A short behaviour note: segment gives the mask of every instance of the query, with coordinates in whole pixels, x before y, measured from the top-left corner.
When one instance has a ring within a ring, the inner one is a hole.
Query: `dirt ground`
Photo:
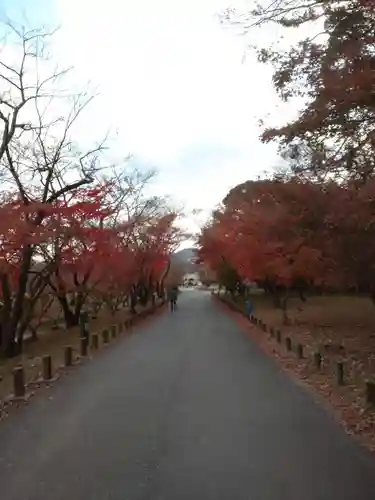
[[[78,327],[67,330],[62,324],[58,329],[54,330],[46,328],[41,329],[38,333],[39,339],[36,343],[29,340],[25,342],[23,355],[10,359],[0,360],[0,405],[12,394],[13,388],[13,379],[12,372],[14,367],[22,365],[25,371],[25,380],[29,384],[40,379],[42,372],[42,356],[48,354],[52,356],[52,369],[55,374],[64,364],[64,346],[72,346],[75,359],[79,358],[80,335]],[[88,324],[88,328],[91,333],[99,333],[104,329],[108,329],[113,324],[126,320],[129,316],[129,312],[128,308],[120,309],[113,317],[109,312],[104,310],[99,313],[97,319],[91,319]],[[137,306],[137,312],[141,312],[144,308]]]
[[[375,308],[369,297],[347,296],[310,297],[305,304],[298,299],[291,299],[288,316],[290,320],[290,326],[283,326],[282,312],[274,308],[270,301],[264,297],[256,296],[254,300],[254,314],[268,324],[285,331],[290,331],[292,339],[304,345],[311,350],[320,350],[323,356],[337,359],[350,361],[352,368],[351,376],[355,377],[359,375],[362,383],[363,378],[370,378],[375,375]]]
[[[366,403],[365,381],[375,377],[375,307],[368,297],[346,296],[310,297],[305,304],[298,299],[291,300],[289,311],[290,325],[284,326],[282,312],[276,309],[266,296],[254,296],[254,316],[264,322],[268,328],[268,333],[264,334],[259,328],[249,328],[256,340],[267,353],[275,357],[285,369],[309,385],[318,394],[322,396],[330,405],[348,433],[357,435],[367,447],[375,452],[375,409]],[[337,362],[342,362],[344,367],[344,385],[339,385],[337,377]],[[322,368],[316,369],[312,361],[313,353],[318,351],[322,354]],[[282,335],[280,344],[269,332],[270,327],[280,330]],[[303,359],[299,360],[296,355],[297,343],[303,346]],[[292,352],[286,350],[285,337],[290,337],[292,344]]]

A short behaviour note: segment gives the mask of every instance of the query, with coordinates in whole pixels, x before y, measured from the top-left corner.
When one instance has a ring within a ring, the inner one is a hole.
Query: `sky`
[[[45,23],[61,26],[53,53],[62,64],[73,65],[75,82],[82,85],[89,81],[101,92],[86,115],[86,123],[81,127],[82,139],[103,134],[110,128],[112,152],[113,158],[121,158],[131,153],[136,164],[157,169],[159,173],[151,188],[158,193],[171,195],[178,205],[185,205],[188,215],[192,209],[203,209],[199,218],[190,216],[184,222],[188,229],[194,231],[214,206],[218,204],[231,187],[271,169],[279,164],[275,146],[260,144],[258,119],[270,114],[277,121],[289,111],[280,106],[272,87],[270,69],[256,62],[252,52],[243,60],[247,40],[220,24],[216,14],[230,5],[244,3],[227,0],[90,0],[0,0],[0,14],[18,20],[25,15],[31,24]]]

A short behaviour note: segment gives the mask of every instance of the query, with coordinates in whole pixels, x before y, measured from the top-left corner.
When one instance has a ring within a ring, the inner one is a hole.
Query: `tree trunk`
[[[283,321],[283,325],[288,325],[290,324],[290,320],[288,316],[288,311],[287,309],[288,305],[289,293],[287,290],[286,294],[282,300]]]
[[[17,355],[22,347],[22,341],[24,329],[20,330],[20,334],[18,337],[19,343],[16,342],[16,338],[18,326],[22,318],[22,313],[27,286],[33,251],[32,246],[28,245],[23,250],[19,277],[14,302],[11,303],[10,313],[5,323],[3,323],[3,339],[2,348],[6,357],[13,357]]]
[[[139,286],[139,293],[140,303],[142,306],[146,306],[148,301],[148,289],[145,285],[141,283]]]
[[[28,327],[30,328],[31,336],[31,341],[34,342],[38,341],[39,340],[37,332],[37,329],[32,327]]]
[[[57,296],[57,298],[61,306],[63,312],[64,318],[65,323],[67,328],[71,328],[78,325],[79,321],[79,318],[77,318],[74,312],[70,309],[66,295],[59,295],[61,296]]]
[[[76,299],[74,313],[76,324],[79,324],[80,315],[84,304],[85,302],[86,296],[84,293],[80,292],[79,292]]]
[[[300,300],[303,302],[306,302],[307,300],[306,296],[304,295],[304,291],[301,287],[298,291]]]
[[[130,293],[130,310],[131,314],[136,314],[136,310],[135,308],[137,304],[137,300],[135,287],[133,287]]]
[[[266,281],[263,286],[265,292],[269,294],[271,298],[274,307],[278,309],[282,309],[282,303],[280,295],[280,289],[270,281]]]
[[[275,292],[271,292],[271,296],[273,304],[275,308],[280,309],[282,308],[282,302],[280,297],[278,293],[278,292],[273,291]]]
[[[4,354],[6,358],[12,358],[16,356],[17,356],[17,348],[16,343],[14,337],[12,337],[6,339],[6,343],[4,345]]]
[[[162,295],[164,296],[164,286],[165,280],[169,273],[171,268],[171,262],[169,258],[168,261],[166,269],[162,277],[161,278],[160,282],[161,290]]]
[[[16,351],[17,355],[22,353],[23,352],[23,348],[24,334],[27,329],[28,324],[29,322],[28,318],[25,318],[19,322],[18,327],[16,333]]]

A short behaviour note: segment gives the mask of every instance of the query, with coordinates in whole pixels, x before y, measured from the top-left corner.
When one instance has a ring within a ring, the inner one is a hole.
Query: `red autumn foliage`
[[[375,275],[372,260],[375,249],[375,206],[374,197],[375,181],[360,187],[352,183],[341,186],[333,182],[322,184],[296,180],[248,182],[234,188],[224,200],[221,209],[215,212],[211,223],[203,230],[200,240],[200,257],[214,269],[219,267],[223,261],[236,271],[241,279],[273,284],[288,289],[301,285],[344,290],[352,287],[374,294],[373,284]]]
[[[151,220],[124,221],[115,225],[106,222],[112,211],[103,204],[105,190],[111,189],[107,184],[96,187],[76,190],[63,200],[57,200],[54,204],[31,203],[10,199],[0,207],[1,222],[0,267],[1,280],[2,318],[3,329],[12,310],[12,297],[19,292],[20,281],[25,275],[29,282],[25,298],[27,306],[23,307],[23,317],[20,321],[17,340],[21,342],[23,333],[31,319],[34,305],[48,285],[54,292],[63,310],[68,327],[78,323],[80,313],[89,295],[106,300],[108,296],[121,301],[129,291],[140,283],[152,288],[160,280],[167,263],[169,254],[177,240],[178,232],[173,228],[175,213],[160,214]],[[33,258],[30,268],[22,268],[22,256],[26,248],[32,249]],[[69,305],[69,298],[72,294],[76,296],[73,309]],[[2,342],[11,340],[16,338],[3,336]]]
[[[375,271],[373,262],[375,234],[375,170],[374,155],[375,151],[374,50],[375,16],[374,2],[363,0],[330,1],[319,0],[310,5],[298,0],[291,2],[282,0],[276,3],[270,2],[236,18],[245,30],[274,22],[283,30],[299,29],[301,40],[285,51],[261,46],[258,52],[260,61],[273,64],[273,82],[275,89],[283,100],[288,101],[296,97],[304,97],[304,103],[297,118],[283,126],[265,130],[262,135],[263,142],[278,140],[283,157],[288,161],[287,172],[279,179],[245,184],[234,189],[224,201],[221,209],[214,216],[211,225],[204,230],[201,239],[201,254],[216,267],[224,262],[242,278],[270,282],[287,289],[301,283],[340,290],[351,288],[364,291],[375,298]],[[316,27],[316,33],[305,35],[304,26]],[[234,13],[228,13],[226,17],[233,18]]]
[[[0,151],[0,175],[3,189],[0,203],[0,355],[12,356],[21,352],[24,335],[35,313],[37,302],[47,304],[53,299],[55,305],[60,304],[67,327],[77,323],[82,307],[86,305],[93,311],[93,302],[108,306],[111,311],[131,295],[131,307],[133,311],[138,300],[145,304],[154,297],[154,292],[162,293],[163,268],[179,237],[174,228],[175,215],[163,196],[147,196],[145,187],[154,174],[127,164],[102,165],[107,140],[97,138],[81,141],[79,118],[93,98],[87,88],[81,93],[68,88],[69,81],[62,82],[68,70],[49,72],[44,63],[45,47],[52,35],[41,28],[28,30],[6,23],[4,34],[6,40],[2,52],[0,104],[0,128],[2,132]]]

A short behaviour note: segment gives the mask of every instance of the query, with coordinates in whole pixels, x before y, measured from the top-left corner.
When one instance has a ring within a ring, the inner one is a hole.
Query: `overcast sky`
[[[83,83],[90,79],[100,90],[100,96],[92,107],[83,131],[84,135],[96,137],[110,126],[117,140],[112,142],[115,155],[121,156],[132,152],[137,164],[155,167],[160,171],[154,190],[171,195],[177,202],[186,204],[187,209],[198,208],[208,210],[218,203],[231,187],[275,166],[277,159],[274,146],[259,143],[257,120],[270,112],[275,114],[277,100],[271,86],[269,70],[256,62],[252,53],[243,61],[246,40],[220,25],[216,13],[230,4],[240,4],[244,1],[214,0],[34,0],[0,0],[3,12],[18,20],[24,12],[32,23],[45,22],[62,25],[57,41],[56,55],[61,61],[75,66],[75,78]]]

